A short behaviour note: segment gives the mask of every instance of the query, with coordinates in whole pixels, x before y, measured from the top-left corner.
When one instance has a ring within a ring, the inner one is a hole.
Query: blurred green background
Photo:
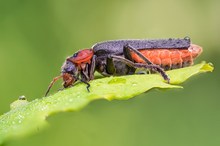
[[[203,46],[204,50],[203,54],[197,59],[197,63],[203,60],[210,61],[215,65],[215,69],[213,73],[203,74],[192,78],[183,85],[185,89],[163,91],[153,90],[136,98],[126,101],[112,101],[110,102],[102,100],[93,102],[79,112],[65,113],[60,113],[48,118],[48,122],[52,125],[47,129],[29,137],[12,140],[5,144],[8,146],[37,146],[41,145],[54,146],[66,145],[64,146],[76,145],[85,146],[89,145],[100,146],[120,146],[124,145],[129,146],[162,146],[205,146],[209,145],[214,146],[220,145],[220,72],[219,68],[220,60],[220,0],[214,0],[119,0],[112,0],[110,1],[100,0],[6,0],[0,0],[0,81],[1,85],[0,100],[0,114],[6,113],[9,109],[9,104],[21,95],[25,95],[30,100],[42,97],[48,85],[53,77],[59,74],[61,65],[67,56],[72,54],[79,49],[91,47],[94,43],[105,40],[135,38],[181,38],[186,36],[190,36],[193,43]],[[61,85],[59,84],[54,86],[52,92],[55,92]]]

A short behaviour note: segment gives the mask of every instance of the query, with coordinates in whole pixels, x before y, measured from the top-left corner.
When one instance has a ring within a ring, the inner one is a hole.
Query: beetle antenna
[[[46,97],[54,83],[58,80],[64,76],[62,75],[55,77],[52,81],[48,87],[47,92],[46,90],[45,97]]]

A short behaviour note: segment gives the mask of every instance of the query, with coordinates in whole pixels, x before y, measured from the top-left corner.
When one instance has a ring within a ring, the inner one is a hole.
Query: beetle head
[[[66,74],[66,73],[71,75],[76,76],[78,75],[78,68],[75,64],[68,60],[66,60],[62,66],[61,69],[61,73]]]
[[[63,84],[64,88],[66,88],[70,86],[77,81],[78,77],[78,67],[74,64],[71,62],[67,60],[66,60],[61,68],[61,75],[58,76],[53,79],[48,88],[45,95],[46,97],[54,83],[58,80],[62,78],[63,78]]]
[[[73,54],[73,56],[68,57],[64,63],[61,68],[61,75],[54,78],[52,82],[51,82],[45,95],[45,96],[49,93],[50,89],[57,80],[63,78],[63,84],[64,88],[66,88],[70,86],[75,83],[78,79],[79,74],[80,70],[82,70],[88,62],[89,65],[93,56],[93,54],[94,54],[92,49],[83,49]]]
[[[63,81],[63,85],[65,89],[66,88],[70,86],[75,82],[77,81],[78,72],[78,68],[75,64],[70,61],[66,60],[61,68],[61,71],[64,83]]]

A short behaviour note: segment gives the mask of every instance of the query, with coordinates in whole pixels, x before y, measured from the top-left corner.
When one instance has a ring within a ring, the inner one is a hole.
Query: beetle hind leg
[[[154,64],[140,52],[136,49],[129,45],[125,45],[123,49],[123,51],[125,58],[130,60],[133,61],[132,57],[131,56],[131,51],[132,51],[136,54],[148,64]]]
[[[110,57],[117,60],[122,62],[131,67],[136,68],[143,68],[152,70],[157,72],[161,74],[161,75],[164,79],[165,80],[169,83],[170,81],[170,79],[163,69],[159,66],[154,64],[147,64],[139,63],[135,63],[123,57],[115,55],[109,55],[109,57]]]
[[[133,67],[138,68],[142,68],[149,69],[151,73],[153,70],[153,72],[157,72],[161,74],[164,79],[169,83],[170,80],[168,76],[163,69],[159,66],[154,64],[140,52],[139,51],[128,44],[124,46],[123,51],[124,55],[128,62],[129,61],[131,62],[128,64],[132,64]],[[132,51],[136,54],[148,64],[137,63],[134,63],[134,62],[131,56],[131,51]]]

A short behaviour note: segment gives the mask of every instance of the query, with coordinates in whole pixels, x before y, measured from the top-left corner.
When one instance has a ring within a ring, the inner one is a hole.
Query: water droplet
[[[18,100],[15,101],[10,104],[10,109],[14,109],[19,107],[24,106],[28,104],[27,98],[23,95],[19,97]]]
[[[24,95],[20,95],[22,96],[19,96],[18,100],[27,100],[25,96]]]
[[[132,86],[137,86],[137,82],[132,82]]]

